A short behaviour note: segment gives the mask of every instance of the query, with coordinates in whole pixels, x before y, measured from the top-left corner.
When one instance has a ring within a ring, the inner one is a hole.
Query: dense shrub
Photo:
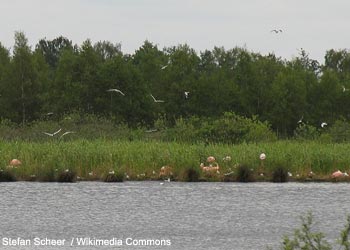
[[[1,119],[0,122],[0,136],[3,140],[7,140],[19,138],[21,134],[21,132],[18,128],[17,124],[11,122],[10,120],[6,119]]]
[[[4,170],[1,169],[0,172],[0,182],[12,182],[16,181],[16,178],[10,171]]]
[[[123,173],[119,172],[114,172],[116,173],[108,173],[104,178],[104,182],[122,182],[124,181],[124,177]]]
[[[237,174],[236,178],[238,182],[250,182],[254,181],[254,178],[252,170],[246,165],[244,164],[240,165],[239,165],[237,169]]]
[[[188,182],[197,182],[199,179],[200,173],[198,169],[193,167],[189,167],[185,169],[182,175],[182,180]]]
[[[350,140],[350,122],[343,120],[337,120],[327,131],[326,133],[328,134],[332,141],[337,143],[344,142],[349,142]]]
[[[284,236],[283,243],[281,250],[301,250],[305,249],[306,250],[310,249],[315,250],[323,250],[340,249],[349,250],[350,248],[349,236],[350,232],[350,216],[347,217],[347,221],[344,228],[340,234],[340,239],[336,241],[340,246],[336,248],[332,248],[331,244],[325,239],[325,235],[321,232],[315,232],[313,228],[313,217],[310,211],[307,215],[301,217],[302,224],[300,229],[295,230],[292,238],[288,237],[289,236]]]
[[[57,182],[75,182],[76,180],[76,173],[74,171],[66,170],[58,174],[57,178]]]
[[[18,126],[6,120],[2,120],[0,124],[0,138],[7,140],[19,140],[42,141],[57,141],[64,140],[64,141],[76,139],[96,139],[100,138],[134,140],[142,139],[144,136],[144,130],[141,128],[129,128],[126,124],[120,123],[116,124],[108,119],[94,115],[88,114],[83,115],[76,112],[65,115],[58,120],[48,118],[44,120],[40,120],[34,121],[23,126]],[[48,136],[43,132],[52,133],[59,130],[61,131],[54,136]],[[69,131],[74,132],[63,136],[64,133]]]
[[[318,138],[319,138],[320,134],[316,127],[313,126],[308,124],[302,123],[303,124],[299,124],[299,126],[295,129],[294,133],[294,137],[299,140],[314,140]]]
[[[278,166],[274,168],[272,174],[272,182],[279,182],[277,183],[287,182],[288,180],[288,172],[286,168],[281,166]]]
[[[268,123],[259,121],[256,117],[250,118],[241,117],[231,112],[226,112],[224,115],[216,119],[210,118],[204,118],[192,117],[188,119],[183,119],[181,118],[177,120],[174,127],[167,130],[166,139],[171,140],[190,142],[196,142],[200,141],[204,142],[221,143],[233,143],[233,144],[245,142],[260,142],[273,141],[277,139],[276,135],[272,131]]]

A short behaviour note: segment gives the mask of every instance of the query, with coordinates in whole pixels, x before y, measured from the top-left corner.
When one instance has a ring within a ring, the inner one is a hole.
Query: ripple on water
[[[108,239],[114,237],[125,239],[126,237],[159,239],[163,238],[171,239],[172,245],[164,249],[260,249],[270,246],[277,248],[284,234],[291,234],[300,224],[299,217],[308,211],[312,211],[315,217],[316,227],[325,232],[327,237],[335,239],[346,221],[346,215],[350,213],[350,201],[348,194],[349,185],[345,183],[338,184],[328,183],[285,183],[281,184],[271,183],[199,183],[165,182],[163,186],[156,182],[130,182],[118,183],[82,182],[73,184],[57,183],[36,183],[28,182],[0,183],[0,237],[47,237],[51,238],[92,237]],[[66,249],[60,246],[60,250]]]

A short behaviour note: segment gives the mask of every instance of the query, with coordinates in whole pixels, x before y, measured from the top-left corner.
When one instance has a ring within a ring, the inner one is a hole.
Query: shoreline
[[[290,178],[285,181],[272,181],[271,178],[262,178],[256,179],[249,181],[240,181],[236,179],[220,178],[222,179],[214,178],[207,179],[205,178],[200,178],[194,181],[188,181],[180,179],[167,179],[159,178],[127,179],[122,179],[108,180],[100,178],[91,179],[78,177],[78,178],[69,179],[65,180],[59,180],[55,179],[51,180],[42,180],[33,178],[29,179],[23,178],[25,179],[4,180],[0,180],[0,183],[17,182],[26,182],[49,183],[68,183],[91,182],[116,183],[139,182],[154,182],[167,183],[171,182],[182,183],[226,183],[276,183],[280,184],[287,183],[350,183],[350,177],[332,178],[333,177],[325,178]]]

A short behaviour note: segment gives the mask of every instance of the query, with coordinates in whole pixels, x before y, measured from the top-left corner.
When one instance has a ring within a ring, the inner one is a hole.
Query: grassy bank
[[[172,178],[179,181],[186,180],[188,171],[194,170],[199,172],[199,180],[221,181],[226,180],[237,180],[238,166],[243,165],[250,169],[253,180],[271,180],[275,168],[282,168],[290,172],[289,180],[331,180],[330,174],[338,169],[347,173],[350,169],[350,144],[326,144],[314,142],[279,141],[269,143],[232,145],[220,144],[195,144],[135,141],[112,141],[99,139],[95,140],[56,141],[39,143],[19,141],[15,142],[0,142],[0,162],[1,170],[13,174],[17,180],[26,180],[49,181],[56,180],[61,173],[68,172],[81,180],[105,180],[110,173],[123,174],[128,180],[151,180],[160,179],[159,173],[162,166],[171,166]],[[201,162],[205,163],[207,156],[214,156],[220,168],[219,173],[203,173],[199,166]],[[7,168],[12,158],[18,159],[23,163],[17,167]],[[262,152],[266,154],[266,158],[263,162],[258,157]],[[224,160],[225,156],[230,156],[231,160]],[[311,170],[315,175],[310,175]],[[342,180],[348,180],[345,176]]]

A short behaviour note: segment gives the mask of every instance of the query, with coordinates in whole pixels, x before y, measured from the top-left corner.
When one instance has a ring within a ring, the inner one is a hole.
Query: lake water
[[[185,250],[211,249],[260,250],[269,247],[279,249],[283,235],[292,234],[294,229],[300,226],[300,216],[312,210],[316,228],[325,233],[327,239],[336,240],[346,221],[346,217],[350,212],[350,185],[345,183],[286,183],[282,184],[266,183],[195,183],[167,182],[162,185],[158,182],[128,182],[120,183],[82,182],[70,184],[54,183],[16,182],[14,183],[0,183],[0,249],[157,249],[178,249]],[[45,246],[45,244],[55,244],[64,243],[64,246]],[[31,243],[26,246],[7,246],[23,243]],[[139,246],[147,243],[151,246]]]

